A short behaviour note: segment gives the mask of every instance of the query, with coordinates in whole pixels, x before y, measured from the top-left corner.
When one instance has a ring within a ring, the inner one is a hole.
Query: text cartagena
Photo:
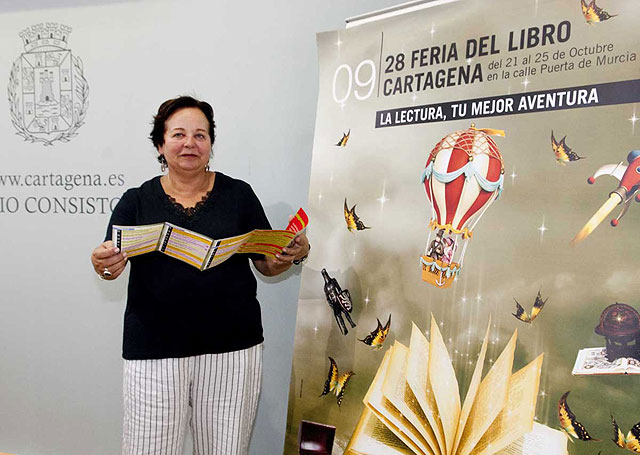
[[[407,53],[403,52],[387,55],[384,60],[384,71],[385,77],[382,84],[383,95],[387,96],[424,91],[433,89],[471,84],[485,81],[482,64],[478,62],[472,62],[474,58],[496,55],[501,52],[496,35],[489,35],[468,39],[464,45],[464,53],[456,42],[414,49]],[[563,21],[558,24],[545,24],[539,27],[531,27],[509,32],[507,47],[508,52],[567,42],[571,35],[571,22]],[[453,63],[459,64],[444,68],[430,68],[439,65],[448,65]],[[394,75],[392,74],[407,71],[414,71],[410,74]],[[466,60],[460,64],[461,59]]]

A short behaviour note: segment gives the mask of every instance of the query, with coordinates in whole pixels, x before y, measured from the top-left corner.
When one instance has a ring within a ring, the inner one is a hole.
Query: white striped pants
[[[189,425],[193,434],[194,455],[246,455],[255,417],[261,383],[262,369],[262,343],[249,349],[219,354],[211,354],[182,358],[142,360],[124,360],[123,394],[124,398],[123,455],[183,455],[184,428]]]

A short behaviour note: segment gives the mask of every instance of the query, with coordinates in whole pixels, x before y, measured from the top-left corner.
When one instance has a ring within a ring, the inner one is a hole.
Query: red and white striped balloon
[[[489,205],[497,198],[502,187],[504,168],[502,157],[493,139],[484,131],[472,127],[467,130],[455,132],[444,137],[432,150],[427,161],[427,169],[431,168],[424,179],[424,184],[428,198],[434,211],[434,219],[441,228],[449,227],[453,231],[471,230]]]

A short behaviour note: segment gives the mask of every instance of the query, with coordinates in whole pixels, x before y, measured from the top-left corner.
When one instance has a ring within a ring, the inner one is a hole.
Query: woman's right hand
[[[91,255],[91,261],[95,271],[103,280],[115,280],[124,270],[128,259],[125,253],[121,252],[118,248],[114,246],[113,242],[109,240],[104,242],[94,249]]]

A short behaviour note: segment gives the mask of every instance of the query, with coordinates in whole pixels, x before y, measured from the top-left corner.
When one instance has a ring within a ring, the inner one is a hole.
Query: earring
[[[159,156],[158,154],[157,160],[161,165],[161,172],[163,172],[164,173],[167,169],[167,163],[166,159],[164,155],[160,154]]]
[[[208,161],[205,167],[205,171],[208,172],[210,171],[210,165]],[[210,161],[214,156],[213,151],[211,148],[210,155]]]

